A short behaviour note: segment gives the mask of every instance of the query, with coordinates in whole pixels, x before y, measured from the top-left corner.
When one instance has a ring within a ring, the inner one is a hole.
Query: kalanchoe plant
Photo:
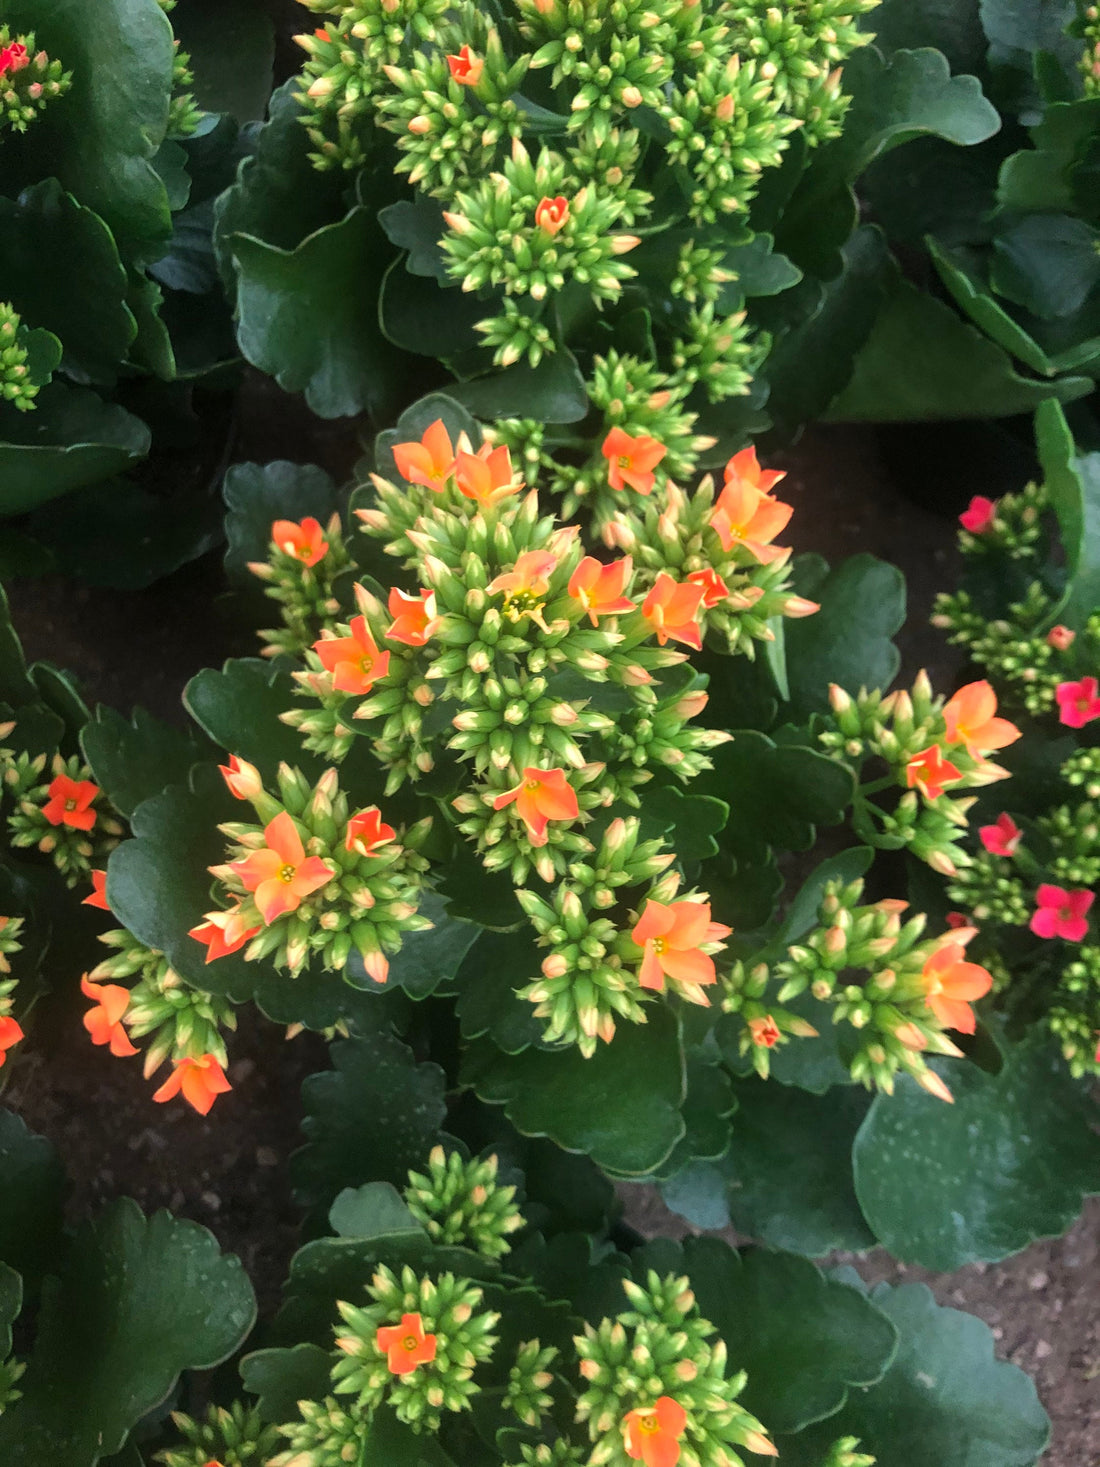
[[[72,83],[72,74],[63,70],[60,61],[51,59],[44,50],[37,50],[33,32],[14,36],[9,26],[0,24],[0,126],[22,134],[46,106],[69,90]]]

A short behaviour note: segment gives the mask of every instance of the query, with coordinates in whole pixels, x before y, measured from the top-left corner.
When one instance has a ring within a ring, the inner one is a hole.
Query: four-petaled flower
[[[569,201],[565,196],[559,195],[553,198],[543,196],[535,210],[535,225],[554,237],[568,222],[570,215]]]
[[[487,587],[489,595],[504,594],[504,613],[513,621],[518,621],[526,614],[540,624],[543,599],[549,590],[550,580],[557,566],[558,558],[552,551],[525,551],[518,556],[512,570],[496,577]]]
[[[951,932],[950,939],[937,948],[926,961],[922,970],[926,1004],[944,1027],[970,1034],[975,1032],[976,1018],[969,1004],[991,991],[993,979],[986,969],[977,964],[965,961],[965,946],[976,934],[977,928],[957,928]]]
[[[731,927],[711,921],[711,903],[688,900],[675,901],[668,905],[649,899],[630,936],[644,954],[639,972],[639,983],[646,989],[663,991],[666,977],[674,982],[700,987],[712,984],[717,980],[714,959],[703,950],[704,946],[721,941],[731,933]]]
[[[988,752],[1005,748],[1020,738],[1020,731],[1007,719],[996,717],[997,697],[991,685],[986,679],[963,685],[946,704],[943,711],[946,728],[945,738],[949,744],[963,743],[972,756],[979,757]]]
[[[251,800],[261,793],[263,789],[262,777],[256,767],[231,753],[228,766],[219,766],[220,771],[229,790],[237,799]]]
[[[25,1037],[22,1028],[15,1019],[8,1016],[0,1016],[0,1068],[6,1063],[7,1051],[12,1048]]]
[[[129,1005],[131,995],[130,990],[121,985],[92,983],[86,973],[81,980],[81,992],[96,1005],[83,1016],[83,1024],[95,1046],[109,1045],[111,1054],[121,1057],[131,1056],[139,1052],[131,1042],[121,1021]]]
[[[934,744],[911,759],[906,766],[906,782],[908,788],[917,788],[929,799],[936,799],[943,793],[945,785],[956,781],[962,776],[958,767],[944,757],[939,745]]]
[[[400,1325],[382,1326],[376,1331],[376,1346],[386,1355],[388,1367],[392,1374],[405,1375],[414,1371],[422,1364],[430,1363],[436,1358],[437,1335],[425,1333],[420,1313],[403,1314]]]
[[[272,541],[281,552],[309,567],[316,565],[326,554],[329,548],[320,524],[314,517],[306,517],[300,522],[277,520],[272,524],[271,535]]]
[[[72,828],[87,831],[92,829],[96,821],[96,812],[89,807],[100,792],[95,784],[87,780],[76,781],[65,775],[59,775],[48,786],[48,800],[43,809],[43,814],[49,823],[55,826],[63,824]]]
[[[1036,894],[1037,907],[1029,923],[1030,930],[1038,936],[1047,939],[1058,938],[1073,942],[1081,942],[1088,932],[1088,913],[1094,901],[1094,893],[1084,889],[1071,891],[1049,884],[1040,884]]]
[[[216,910],[206,914],[203,923],[189,930],[190,937],[208,946],[205,962],[209,963],[238,950],[261,931],[261,925],[249,925],[247,918],[242,917],[239,904],[228,909]]]
[[[996,512],[996,503],[985,496],[973,496],[966,511],[959,515],[959,522],[963,528],[973,534],[982,534],[991,528]]]
[[[283,915],[295,911],[303,899],[332,880],[333,874],[328,864],[318,856],[306,857],[299,832],[291,816],[284,809],[264,829],[265,846],[230,864],[230,868],[254,895],[254,901],[265,924],[269,925]]]
[[[525,824],[531,845],[537,847],[547,844],[547,825],[550,820],[570,821],[578,817],[579,809],[576,792],[569,784],[565,770],[560,767],[546,770],[533,767],[523,769],[521,783],[493,799],[493,809],[499,811],[514,802],[518,814]]]
[[[1067,651],[1072,645],[1076,637],[1076,633],[1065,625],[1057,624],[1048,631],[1046,639],[1048,645],[1058,651]]]
[[[461,85],[475,87],[480,80],[484,69],[484,60],[473,53],[469,45],[465,44],[461,47],[457,56],[448,54],[446,58],[452,79]]]
[[[455,454],[450,438],[442,419],[436,419],[425,431],[420,442],[407,442],[394,445],[392,451],[398,471],[407,482],[419,484],[437,491],[443,490],[454,468]]]
[[[678,583],[665,572],[661,571],[642,605],[642,614],[656,635],[659,645],[663,646],[672,639],[698,650],[702,648],[702,637],[697,615],[704,598],[704,588],[692,582]]]
[[[788,552],[770,543],[787,525],[793,513],[792,506],[771,497],[752,483],[749,477],[738,474],[728,479],[710,516],[710,523],[718,535],[724,550],[729,551],[739,544],[762,564],[771,563]]]
[[[183,1098],[201,1115],[207,1115],[218,1095],[229,1092],[232,1088],[217,1058],[209,1053],[196,1058],[188,1057],[174,1063],[173,1071],[166,1082],[152,1096],[154,1102],[163,1103],[182,1092]]]
[[[730,596],[729,589],[722,577],[712,567],[690,573],[686,578],[688,583],[699,586],[703,592],[702,606],[708,609],[720,604]]]
[[[666,455],[667,449],[660,441],[648,435],[631,436],[619,427],[613,427],[603,441],[601,452],[608,461],[608,483],[613,490],[620,490],[629,487],[644,496],[649,495],[654,486],[656,477],[653,471]]]
[[[1080,728],[1100,716],[1100,685],[1095,677],[1089,676],[1075,682],[1060,683],[1056,689],[1056,696],[1059,706],[1059,717],[1062,724],[1072,728]]]
[[[598,616],[625,613],[634,609],[634,603],[623,593],[632,573],[632,558],[628,556],[606,565],[587,555],[580,562],[569,581],[567,589],[569,596],[578,601],[594,627],[598,625]]]
[[[350,636],[346,638],[331,637],[323,638],[314,644],[314,649],[326,670],[333,674],[333,689],[352,694],[368,694],[375,681],[387,676],[390,654],[378,648],[363,616],[357,616],[350,621]]]
[[[0,49],[0,77],[9,72],[15,72],[29,64],[30,58],[27,48],[22,42],[16,41],[7,46]]]
[[[996,856],[1009,857],[1014,856],[1022,838],[1022,833],[1009,814],[1003,812],[993,824],[979,828],[979,836],[986,851]]]
[[[483,506],[488,506],[519,491],[523,482],[515,477],[508,447],[503,445],[494,448],[485,443],[475,454],[460,448],[455,460],[454,472],[456,485],[464,497],[475,500]]]
[[[771,1015],[767,1015],[748,1019],[748,1026],[753,1044],[769,1048],[775,1046],[781,1035],[781,1031]]]
[[[630,1459],[643,1462],[644,1467],[676,1467],[681,1455],[680,1439],[686,1427],[688,1413],[673,1397],[661,1396],[652,1407],[631,1410],[622,1421],[626,1453]]]
[[[91,894],[83,899],[81,904],[87,905],[105,910],[110,910],[106,895],[106,882],[107,874],[105,870],[92,870],[90,874],[92,879],[93,889]]]
[[[758,462],[755,447],[749,446],[735,454],[727,461],[723,473],[724,484],[728,484],[736,480],[744,482],[766,496],[770,495],[776,484],[786,477],[786,471],[768,470],[762,469]]]
[[[385,637],[416,647],[423,646],[439,627],[440,619],[436,613],[435,591],[421,589],[417,597],[410,596],[396,588],[391,588],[388,598],[388,610],[394,620],[385,633]]]
[[[378,807],[372,806],[349,818],[344,848],[364,857],[376,854],[375,848],[392,842],[397,838],[395,829],[382,820]]]

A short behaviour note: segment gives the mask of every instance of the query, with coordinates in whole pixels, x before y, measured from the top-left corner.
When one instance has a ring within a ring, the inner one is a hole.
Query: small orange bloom
[[[957,781],[961,776],[959,769],[943,756],[943,752],[938,744],[934,744],[910,760],[906,767],[906,782],[908,788],[917,787],[928,799],[936,799],[943,793],[945,785]]]
[[[272,524],[271,535],[272,541],[281,552],[309,567],[314,566],[326,555],[328,548],[321,525],[314,517],[306,517],[299,523],[287,520],[277,520]]]
[[[351,634],[348,638],[327,637],[315,642],[313,648],[326,670],[333,674],[333,685],[336,690],[354,694],[368,694],[376,680],[386,677],[388,671],[390,655],[388,651],[382,652],[376,645],[363,616],[357,616],[351,620],[349,629]]]
[[[649,898],[639,921],[631,931],[632,940],[645,951],[638,977],[642,987],[663,992],[665,977],[673,981],[705,986],[716,982],[715,966],[711,956],[702,950],[704,945],[721,941],[731,933],[731,927],[711,921],[711,903],[683,900],[666,905]]]
[[[618,561],[606,565],[587,555],[579,564],[570,579],[567,587],[568,595],[578,601],[594,627],[598,625],[598,616],[613,615],[628,612],[634,609],[634,603],[623,593],[632,571],[632,559],[629,555]]]
[[[922,972],[927,1005],[945,1027],[969,1034],[975,1033],[976,1021],[970,1002],[981,998],[992,989],[993,978],[984,967],[965,961],[965,944],[977,933],[975,928],[962,928],[951,931],[951,940],[938,948],[925,963]]]
[[[301,838],[291,816],[284,809],[264,829],[266,847],[252,851],[246,857],[230,863],[230,867],[254,896],[255,903],[266,925],[270,925],[280,916],[296,910],[303,899],[332,880],[332,873],[324,860],[316,856],[306,858]]]
[[[391,588],[388,599],[388,609],[394,620],[384,635],[389,639],[399,641],[411,646],[423,646],[439,627],[440,619],[436,613],[435,591],[421,589],[417,597],[411,597],[396,588]]]
[[[776,1044],[782,1034],[771,1015],[766,1016],[753,1018],[748,1020],[748,1024],[753,1044],[760,1046],[770,1048]]]
[[[205,962],[209,963],[238,950],[261,931],[260,925],[248,926],[247,921],[241,914],[239,904],[231,908],[207,913],[203,923],[189,930],[189,935],[196,940],[205,944],[208,949]]]
[[[730,596],[728,587],[722,578],[712,567],[689,573],[686,579],[688,583],[702,587],[703,593],[702,607],[708,609],[720,604]]]
[[[772,562],[787,552],[769,542],[785,529],[793,513],[792,506],[773,499],[752,484],[747,478],[735,477],[727,481],[710,516],[710,523],[717,533],[724,549],[729,551],[739,544],[763,565]]]
[[[732,456],[724,467],[724,483],[728,484],[735,480],[740,480],[765,495],[770,495],[775,485],[787,476],[785,471],[763,470],[759,465],[754,446],[749,446]]]
[[[569,784],[563,768],[545,770],[529,767],[524,769],[522,781],[511,790],[495,797],[492,808],[499,810],[514,802],[518,813],[526,826],[531,846],[541,846],[547,843],[547,825],[550,820],[570,821],[578,817],[579,811],[576,793]]]
[[[409,442],[394,445],[392,450],[398,471],[407,482],[423,485],[436,491],[443,489],[454,468],[455,453],[442,419],[438,419],[428,427],[419,443]]]
[[[548,593],[551,577],[557,565],[557,556],[551,551],[525,551],[517,557],[512,571],[497,576],[487,587],[488,594],[504,593],[508,603],[529,598],[533,604]]]
[[[971,756],[979,757],[988,752],[1001,749],[1015,742],[1021,736],[1019,730],[1008,720],[996,717],[997,697],[989,681],[982,680],[967,684],[956,692],[944,707],[947,743],[964,743]]]
[[[476,454],[460,449],[455,460],[455,483],[463,496],[475,500],[484,507],[495,503],[519,491],[523,482],[515,477],[508,448],[505,444],[494,448],[485,444]]]
[[[680,1439],[687,1424],[687,1414],[683,1407],[671,1397],[661,1396],[653,1407],[636,1409],[628,1413],[623,1422],[625,1446],[629,1459],[642,1461],[645,1467],[676,1467],[681,1455]]]
[[[207,1115],[218,1095],[229,1092],[232,1087],[215,1055],[206,1054],[196,1059],[189,1057],[175,1063],[170,1077],[153,1095],[153,1100],[158,1103],[164,1103],[182,1091],[183,1097],[201,1115]]]
[[[704,598],[704,589],[696,583],[679,583],[662,571],[642,604],[642,614],[656,635],[659,645],[663,646],[670,640],[678,641],[697,650],[702,646],[701,630],[696,619]]]
[[[608,461],[608,483],[613,490],[622,490],[628,486],[644,496],[650,495],[655,483],[654,470],[667,453],[667,448],[653,437],[646,435],[631,436],[617,426],[608,432],[600,451]]]
[[[446,57],[452,79],[461,85],[475,87],[480,80],[484,69],[484,60],[474,55],[468,44],[461,46],[458,56],[450,55]]]
[[[437,1339],[436,1334],[425,1334],[420,1313],[403,1314],[400,1325],[379,1327],[376,1334],[376,1346],[387,1355],[388,1368],[394,1375],[405,1375],[414,1371],[422,1364],[432,1362],[436,1357]]]
[[[0,1017],[0,1068],[6,1063],[7,1051],[12,1048],[24,1038],[24,1033],[17,1021],[10,1017]]]
[[[553,198],[543,197],[535,209],[535,224],[553,237],[565,226],[570,216],[569,200],[560,195]]]
[[[219,766],[220,771],[230,792],[238,799],[245,800],[252,799],[263,791],[263,782],[259,772],[253,765],[231,753],[228,766]]]
[[[83,899],[81,904],[88,905],[105,910],[110,910],[106,895],[106,884],[107,872],[102,870],[91,870],[93,889],[91,894]]]
[[[131,1042],[121,1021],[129,1005],[130,999],[130,990],[121,985],[92,983],[85,974],[81,981],[81,992],[97,1006],[83,1016],[83,1024],[95,1045],[109,1045],[111,1053],[120,1057],[127,1057],[139,1052]]]
[[[396,839],[396,830],[382,820],[377,806],[370,806],[349,819],[345,843],[345,848],[365,857],[375,854],[375,847],[388,844]]]
[[[63,824],[72,828],[87,831],[92,829],[96,820],[96,812],[89,807],[101,790],[91,781],[76,781],[65,775],[59,775],[48,786],[48,800],[43,809],[43,813],[48,822],[55,826]]]

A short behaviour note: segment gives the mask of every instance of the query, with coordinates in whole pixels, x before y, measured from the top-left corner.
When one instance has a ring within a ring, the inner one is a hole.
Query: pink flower
[[[983,534],[991,528],[996,512],[996,502],[982,496],[973,496],[967,509],[959,517],[959,522],[963,528],[973,534]]]
[[[1022,838],[1022,833],[1008,813],[1002,813],[993,824],[981,827],[979,831],[980,838],[986,850],[991,854],[1004,857],[1010,857],[1015,854]]]
[[[1077,682],[1067,682],[1059,684],[1056,689],[1056,697],[1059,704],[1061,723],[1072,728],[1080,728],[1100,716],[1100,701],[1098,680],[1094,677],[1086,677]]]
[[[1061,623],[1051,628],[1047,634],[1046,640],[1049,646],[1058,651],[1067,651],[1072,645],[1076,636],[1075,632]]]
[[[1048,884],[1040,884],[1036,894],[1037,906],[1029,924],[1031,931],[1042,938],[1060,938],[1077,943],[1085,938],[1088,928],[1087,914],[1094,901],[1094,893],[1086,890],[1071,891]]]

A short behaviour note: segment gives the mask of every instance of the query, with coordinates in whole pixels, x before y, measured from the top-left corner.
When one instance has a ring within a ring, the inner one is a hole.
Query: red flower
[[[517,812],[527,828],[528,837],[532,846],[544,846],[547,841],[547,825],[550,820],[569,821],[578,818],[579,810],[576,793],[569,784],[563,768],[545,770],[529,767],[524,769],[522,781],[511,790],[496,797],[493,802],[493,810],[500,810],[515,801]]]
[[[106,884],[107,872],[102,870],[91,870],[93,889],[92,894],[83,899],[81,904],[88,905],[105,910],[110,910],[106,895]]]
[[[628,1413],[623,1422],[625,1446],[628,1458],[642,1461],[645,1467],[676,1467],[681,1455],[680,1439],[687,1424],[687,1414],[683,1407],[671,1397],[661,1396],[653,1407],[635,1409]]]
[[[747,1020],[753,1044],[769,1048],[774,1046],[780,1037],[781,1032],[771,1015],[754,1018]]]
[[[703,591],[702,607],[709,609],[720,604],[730,596],[729,588],[719,574],[712,567],[690,573],[686,578],[688,583],[701,587]]]
[[[598,626],[598,616],[625,613],[634,609],[634,603],[623,594],[632,572],[632,558],[628,556],[610,564],[604,564],[587,555],[579,564],[570,579],[567,588],[569,596],[580,602],[592,625]]]
[[[645,951],[638,977],[642,987],[663,992],[666,977],[674,982],[705,986],[716,982],[715,966],[711,956],[703,950],[704,945],[719,942],[731,933],[731,928],[711,920],[711,904],[688,900],[677,901],[667,905],[649,898],[639,921],[631,931],[631,939]]]
[[[955,911],[947,912],[944,920],[949,929],[961,929],[970,926],[970,918],[964,913]]]
[[[666,446],[647,434],[633,437],[617,426],[608,432],[600,450],[608,462],[608,483],[613,490],[622,490],[628,486],[644,496],[650,495],[655,483],[654,469],[667,454]]]
[[[1098,680],[1094,677],[1086,677],[1077,682],[1065,682],[1056,687],[1056,696],[1060,710],[1059,715],[1061,723],[1072,728],[1079,728],[1100,716],[1100,697],[1098,693]]]
[[[87,831],[92,830],[96,820],[96,812],[89,807],[100,792],[98,787],[90,781],[76,781],[65,775],[59,775],[49,784],[47,802],[43,809],[43,813],[48,822],[55,826],[63,824],[72,828]]]
[[[948,743],[963,743],[972,756],[979,757],[988,752],[1006,747],[1020,738],[1020,731],[1008,720],[996,717],[997,699],[991,684],[984,679],[963,686],[948,701],[943,710],[946,728],[945,738]]]
[[[363,695],[368,694],[375,681],[386,676],[388,672],[390,653],[379,651],[363,616],[357,616],[350,621],[350,636],[346,638],[328,637],[315,642],[313,648],[326,670],[333,674],[333,687],[338,691]]]
[[[6,1051],[12,1048],[24,1038],[24,1033],[17,1021],[10,1017],[0,1017],[0,1068],[5,1064],[7,1056]]]
[[[543,197],[535,209],[535,224],[551,236],[555,236],[570,219],[570,202],[563,196],[559,195],[554,198]]]
[[[939,745],[934,744],[910,760],[906,767],[906,783],[909,788],[917,787],[928,799],[938,798],[943,792],[945,785],[956,781],[961,777],[959,769],[944,757]]]
[[[81,992],[97,1006],[83,1016],[83,1024],[95,1045],[109,1045],[111,1053],[120,1057],[131,1056],[139,1052],[131,1042],[121,1021],[129,1005],[131,995],[128,989],[121,985],[92,983],[85,974],[81,981]]]
[[[231,754],[228,766],[219,766],[220,771],[230,792],[238,799],[249,800],[261,793],[263,789],[263,782],[258,770],[251,764]]]
[[[1094,893],[1086,890],[1070,891],[1050,884],[1040,884],[1036,894],[1037,907],[1029,923],[1030,931],[1043,938],[1061,938],[1066,941],[1081,942],[1088,932],[1088,913],[1094,901]]]
[[[979,836],[986,850],[991,854],[1004,857],[1010,857],[1015,854],[1022,838],[1022,833],[1008,813],[1002,813],[992,825],[984,826],[979,829]]]
[[[982,496],[973,496],[967,510],[960,514],[959,521],[963,528],[973,534],[981,534],[990,529],[996,514],[996,505],[994,501]]]
[[[1059,651],[1067,651],[1072,645],[1076,637],[1076,633],[1061,623],[1051,628],[1047,635],[1046,640],[1051,647]]]
[[[0,49],[0,77],[8,72],[16,72],[29,64],[30,58],[26,46],[21,42],[16,41],[5,47]]]
[[[454,468],[455,456],[452,444],[442,419],[437,419],[427,429],[419,442],[408,442],[394,445],[392,450],[398,471],[406,481],[441,491]]]
[[[189,930],[189,936],[207,945],[205,962],[209,963],[238,950],[261,931],[260,925],[249,926],[238,905],[231,908],[207,913],[203,923]]]
[[[460,493],[485,507],[519,491],[523,482],[516,479],[507,445],[501,445],[495,448],[485,444],[476,454],[460,449],[455,460],[455,481]]]
[[[389,639],[399,641],[411,646],[423,646],[439,627],[440,619],[436,614],[435,591],[421,589],[417,597],[411,597],[396,588],[391,588],[388,599],[388,609],[394,620],[384,635]]]
[[[969,1034],[974,1033],[977,1021],[969,1003],[984,996],[992,987],[992,977],[982,966],[965,961],[965,945],[977,933],[975,928],[963,928],[954,930],[951,940],[938,947],[926,961],[922,971],[926,1004],[945,1027]]]
[[[484,60],[474,55],[468,44],[462,46],[458,55],[447,55],[446,59],[453,79],[461,85],[475,87],[480,80],[484,69]]]
[[[282,915],[297,910],[303,899],[332,880],[332,871],[322,858],[315,856],[306,858],[300,835],[291,816],[284,809],[264,828],[266,847],[250,852],[246,857],[230,863],[230,867],[254,896],[255,903],[265,924],[269,925]]]
[[[326,554],[329,547],[320,524],[314,517],[306,517],[300,522],[277,520],[272,524],[271,537],[277,548],[286,555],[309,567],[316,565]]]
[[[375,847],[388,844],[396,839],[396,830],[382,820],[377,806],[371,806],[350,818],[348,824],[345,843],[345,848],[364,857],[375,855]]]
[[[207,1054],[195,1059],[189,1057],[175,1063],[171,1077],[153,1094],[153,1100],[158,1103],[164,1103],[182,1091],[183,1097],[200,1115],[207,1115],[218,1095],[229,1092],[232,1088],[220,1064],[214,1055]]]
[[[422,1318],[419,1313],[403,1314],[400,1325],[379,1327],[376,1334],[377,1348],[386,1354],[388,1367],[391,1373],[398,1375],[410,1374],[422,1364],[432,1362],[436,1357],[437,1339],[436,1334],[425,1334]]]
[[[671,639],[699,650],[702,646],[701,630],[696,618],[704,597],[703,587],[693,583],[679,583],[662,571],[642,604],[642,614],[655,633],[659,644],[663,646]]]

